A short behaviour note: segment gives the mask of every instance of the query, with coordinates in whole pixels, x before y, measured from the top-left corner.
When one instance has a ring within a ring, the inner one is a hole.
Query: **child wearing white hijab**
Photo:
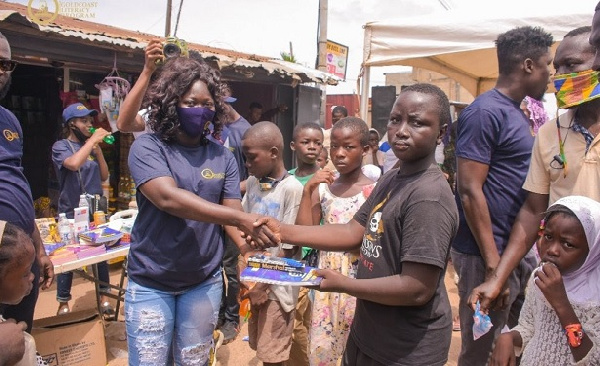
[[[521,312],[518,326],[498,338],[492,357],[490,365],[515,365],[515,356],[521,355],[521,366],[536,365],[600,365],[600,349],[597,345],[600,332],[600,203],[589,198],[580,196],[570,196],[558,200],[549,208],[540,226],[540,237],[537,243],[542,262],[532,275]]]

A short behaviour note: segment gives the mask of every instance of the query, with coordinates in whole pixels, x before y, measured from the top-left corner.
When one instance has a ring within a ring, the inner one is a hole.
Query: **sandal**
[[[59,307],[57,311],[57,316],[69,314],[71,311],[68,304],[60,304]]]
[[[115,314],[115,311],[109,301],[106,301],[102,303],[100,307],[101,313],[104,315],[111,316]]]
[[[457,317],[453,319],[452,328],[453,331],[460,331],[461,329],[460,319]]]

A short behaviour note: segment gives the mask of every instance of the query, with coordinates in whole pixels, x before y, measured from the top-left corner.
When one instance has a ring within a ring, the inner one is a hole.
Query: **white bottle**
[[[110,197],[109,193],[110,181],[110,175],[106,180],[102,182],[102,184],[103,196],[107,198],[108,200]]]
[[[86,198],[86,195],[82,194],[81,196],[80,194],[80,199],[78,207],[88,207],[89,209],[89,204]]]
[[[58,229],[61,240],[65,245],[68,245],[73,243],[73,232],[72,232],[70,224],[67,218],[65,213],[60,213],[59,216],[58,225]]]

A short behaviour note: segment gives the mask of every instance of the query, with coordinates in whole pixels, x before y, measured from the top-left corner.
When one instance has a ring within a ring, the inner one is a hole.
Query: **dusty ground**
[[[217,353],[218,365],[249,365],[253,366],[261,364],[255,356],[254,352],[242,338],[247,335],[247,325],[243,325],[240,336],[231,343],[220,347]],[[115,366],[127,365],[127,348],[125,338],[125,329],[123,319],[123,311],[121,307],[119,322],[107,322],[105,334],[107,346],[108,365]],[[93,284],[75,275],[72,290],[73,299],[70,304],[73,311],[81,310],[95,307],[94,290]],[[50,289],[42,292],[39,298],[35,314],[36,319],[55,315],[58,304],[55,299],[57,286],[53,285]],[[446,276],[446,284],[453,309],[453,313],[457,314],[458,295],[456,287],[452,279],[453,273],[451,266]],[[448,366],[456,366],[460,347],[460,337],[459,332],[453,332],[451,348],[450,349]],[[120,275],[120,265],[114,263],[111,267],[111,283],[118,284]]]

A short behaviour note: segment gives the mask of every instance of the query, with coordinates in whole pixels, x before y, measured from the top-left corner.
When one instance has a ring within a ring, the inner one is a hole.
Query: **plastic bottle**
[[[111,192],[111,197],[110,197],[108,202],[109,206],[109,210],[108,214],[109,216],[113,214],[117,211],[117,198],[114,197]]]
[[[243,322],[247,322],[250,317],[252,316],[250,298],[249,300],[248,294],[249,290],[253,288],[256,284],[255,282],[251,282],[245,281],[247,288],[243,287],[240,288],[240,297],[244,299],[240,301],[240,307],[239,314]]]
[[[127,203],[129,202],[131,198],[130,189],[130,184],[129,179],[126,175],[124,178],[123,187],[123,194],[122,198],[125,203]]]
[[[251,315],[251,306],[249,298],[244,298],[240,303],[240,309],[239,314],[243,322],[247,322]]]
[[[62,242],[66,245],[72,244],[73,242],[73,233],[71,229],[70,224],[67,218],[65,213],[60,213],[59,215],[58,226],[59,234]]]
[[[103,138],[103,141],[108,144],[113,144],[115,141],[115,137],[112,135],[108,135]],[[96,128],[92,127],[88,130],[92,133],[94,133],[96,130]]]
[[[134,181],[133,178],[130,178],[129,189],[130,199],[133,200],[131,201],[136,200],[136,186]]]
[[[78,207],[84,207],[88,208],[87,213],[88,211],[88,224],[93,221],[93,215],[92,208],[90,208],[90,205],[87,199],[85,194],[81,194],[79,202]],[[76,229],[75,237],[78,237],[78,235],[81,231],[82,230]],[[89,227],[85,229],[87,230]]]
[[[102,182],[102,186],[103,196],[107,198],[108,200],[110,197],[110,185],[109,181],[110,179],[110,175],[106,180]]]
[[[130,195],[130,200],[128,206],[131,209],[136,209],[138,208],[136,198],[136,187],[133,178],[130,178],[130,191],[129,189]]]
[[[117,188],[117,198],[121,199],[123,198],[124,186],[125,180],[124,182],[124,177],[122,174],[119,179],[118,185]]]
[[[84,194],[80,195],[80,198],[78,207],[88,207],[89,209],[89,204],[86,198],[86,196],[87,195]]]

